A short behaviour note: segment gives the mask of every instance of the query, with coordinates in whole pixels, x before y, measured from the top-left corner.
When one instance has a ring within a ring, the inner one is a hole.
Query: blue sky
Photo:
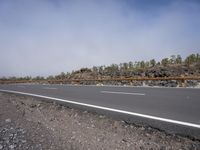
[[[74,1],[56,0],[0,0],[0,77],[5,76],[20,76],[33,75],[31,76],[42,75],[57,74],[63,71],[66,72],[78,69],[81,67],[89,67],[123,62],[143,60],[148,60],[154,58],[158,60],[164,57],[168,57],[173,54],[180,54],[184,57],[191,53],[200,53],[200,1],[196,0],[116,0],[80,0]]]

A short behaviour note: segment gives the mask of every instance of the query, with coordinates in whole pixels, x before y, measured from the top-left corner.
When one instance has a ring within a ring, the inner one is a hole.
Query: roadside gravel
[[[93,150],[104,149],[114,150],[118,149],[127,150],[137,149],[144,150],[146,149],[151,150],[157,149],[162,150],[169,150],[173,149],[182,150],[200,150],[200,141],[192,140],[188,138],[175,135],[168,135],[163,132],[153,129],[149,127],[145,127],[127,124],[125,122],[117,120],[104,116],[81,110],[71,108],[54,103],[48,102],[35,98],[24,96],[19,96],[11,94],[0,93],[0,150],[24,150],[22,149],[43,150],[65,149],[74,150]]]

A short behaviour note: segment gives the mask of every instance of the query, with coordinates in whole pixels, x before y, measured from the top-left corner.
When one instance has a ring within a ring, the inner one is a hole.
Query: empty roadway
[[[34,94],[30,96],[43,96],[56,98],[59,100],[66,100],[70,101],[75,102],[79,105],[85,104],[90,107],[96,106],[100,109],[109,108],[104,111],[114,111],[116,110],[123,111],[122,113],[130,112],[134,116],[141,117],[142,119],[146,118],[151,120],[165,122],[172,124],[184,126],[190,128],[194,128],[195,132],[199,132],[200,128],[200,89],[186,88],[160,88],[138,87],[123,87],[101,86],[82,86],[60,85],[54,85],[32,84],[11,84],[9,85],[0,85],[0,91],[15,92],[23,92],[19,94]]]

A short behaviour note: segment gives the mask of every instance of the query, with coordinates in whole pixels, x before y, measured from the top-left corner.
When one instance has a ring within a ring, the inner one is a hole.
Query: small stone
[[[55,119],[56,118],[51,118],[50,121],[54,121]]]
[[[85,111],[82,113],[85,114],[89,112]]]
[[[4,148],[2,147],[4,146],[0,145],[0,150]]]
[[[141,149],[139,150],[144,150],[144,147],[142,146],[138,147]]]
[[[33,108],[37,107],[37,105],[35,104],[31,104],[30,107]]]
[[[124,143],[128,141],[126,139],[122,139],[123,144]]]
[[[98,117],[102,119],[103,118],[105,118],[105,116],[101,115]]]
[[[11,119],[9,118],[5,120],[6,123],[10,123],[11,121]]]
[[[26,143],[26,140],[23,140],[20,142],[25,143]]]
[[[139,143],[143,144],[145,142],[142,140],[143,139],[139,140]]]
[[[73,131],[72,134],[76,134],[77,133]]]
[[[166,148],[167,147],[161,146],[160,150],[165,150]]]
[[[75,136],[73,136],[72,135],[71,140],[74,140],[75,138]]]
[[[141,127],[141,130],[144,131],[146,129],[143,127]]]
[[[9,147],[10,149],[14,149],[15,147],[15,145],[10,145]]]
[[[148,130],[152,130],[152,128],[150,127],[148,127]]]
[[[144,134],[148,137],[151,136],[149,133]]]

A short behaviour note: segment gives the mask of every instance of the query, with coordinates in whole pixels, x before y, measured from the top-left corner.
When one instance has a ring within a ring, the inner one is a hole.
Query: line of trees
[[[145,70],[157,67],[179,66],[181,66],[182,65],[189,68],[191,66],[196,64],[200,64],[200,56],[197,52],[197,54],[191,54],[184,59],[179,55],[172,55],[168,58],[164,58],[160,61],[156,61],[155,59],[152,59],[148,61],[139,61],[131,62],[133,61],[117,64],[112,64],[108,66],[95,66],[92,68],[80,68],[82,69],[75,71],[70,72],[72,73],[67,72],[67,73],[62,72],[58,75],[53,76],[51,75],[47,77],[46,78],[41,76],[33,77],[29,76],[17,78],[18,77],[10,77],[8,78],[4,77],[0,79],[1,80],[43,80],[48,79],[46,80],[65,79],[72,79],[76,74],[89,73],[93,75],[93,77],[102,77],[106,76],[115,77],[121,77],[130,75],[130,73],[134,72],[136,73],[131,75],[137,75],[137,71],[141,71],[141,70],[145,72]]]

